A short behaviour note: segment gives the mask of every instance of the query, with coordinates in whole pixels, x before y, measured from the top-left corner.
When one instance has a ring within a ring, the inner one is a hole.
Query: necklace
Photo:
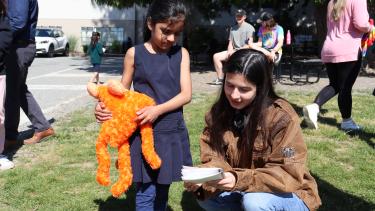
[[[241,131],[242,131],[247,123],[248,123],[249,119],[249,115],[246,115],[244,114],[240,111],[236,111],[236,112],[234,116],[233,124],[235,129],[240,132]]]

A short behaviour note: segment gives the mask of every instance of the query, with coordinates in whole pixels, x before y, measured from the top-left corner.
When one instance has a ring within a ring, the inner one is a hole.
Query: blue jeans
[[[202,201],[198,200],[198,204],[207,211],[235,211],[239,210],[252,211],[275,211],[279,210],[288,211],[310,211],[301,199],[293,193],[268,193],[258,192],[254,193],[242,192],[223,192],[215,197]]]
[[[137,183],[136,186],[136,200],[135,198],[136,204],[136,210],[139,211],[165,211],[167,207],[168,198],[168,194],[170,185],[165,185],[154,183]]]

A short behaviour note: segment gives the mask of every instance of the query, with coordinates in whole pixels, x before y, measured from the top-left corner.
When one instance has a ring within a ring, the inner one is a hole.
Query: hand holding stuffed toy
[[[104,186],[110,185],[110,155],[107,148],[108,143],[112,147],[118,148],[118,162],[119,178],[117,182],[112,186],[111,190],[113,197],[118,197],[128,189],[132,182],[132,174],[130,158],[130,152],[129,139],[136,130],[139,125],[134,121],[137,117],[136,112],[144,107],[156,105],[153,99],[143,94],[133,91],[126,90],[119,81],[109,80],[107,85],[97,85],[93,83],[88,83],[87,88],[90,95],[104,103],[106,108],[112,112],[112,119],[106,121],[102,124],[96,144],[96,153],[98,162],[98,166],[96,179],[98,183]],[[161,161],[154,148],[153,132],[151,122],[140,126],[140,130],[142,143],[142,152],[145,159],[152,169],[158,169],[161,165]]]

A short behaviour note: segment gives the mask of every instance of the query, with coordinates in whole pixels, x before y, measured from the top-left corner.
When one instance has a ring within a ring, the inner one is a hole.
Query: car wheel
[[[50,45],[47,53],[47,56],[51,58],[52,57],[54,56],[54,46],[52,45]]]
[[[63,55],[64,56],[68,56],[69,54],[69,45],[67,44],[64,50]]]

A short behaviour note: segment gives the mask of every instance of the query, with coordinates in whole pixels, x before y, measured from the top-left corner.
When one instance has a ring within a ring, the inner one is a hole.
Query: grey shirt
[[[236,49],[240,48],[247,44],[247,42],[250,36],[252,38],[255,32],[255,31],[254,27],[250,24],[246,22],[243,22],[240,27],[238,24],[232,27],[231,27],[229,39],[230,40],[232,41],[233,48]]]

